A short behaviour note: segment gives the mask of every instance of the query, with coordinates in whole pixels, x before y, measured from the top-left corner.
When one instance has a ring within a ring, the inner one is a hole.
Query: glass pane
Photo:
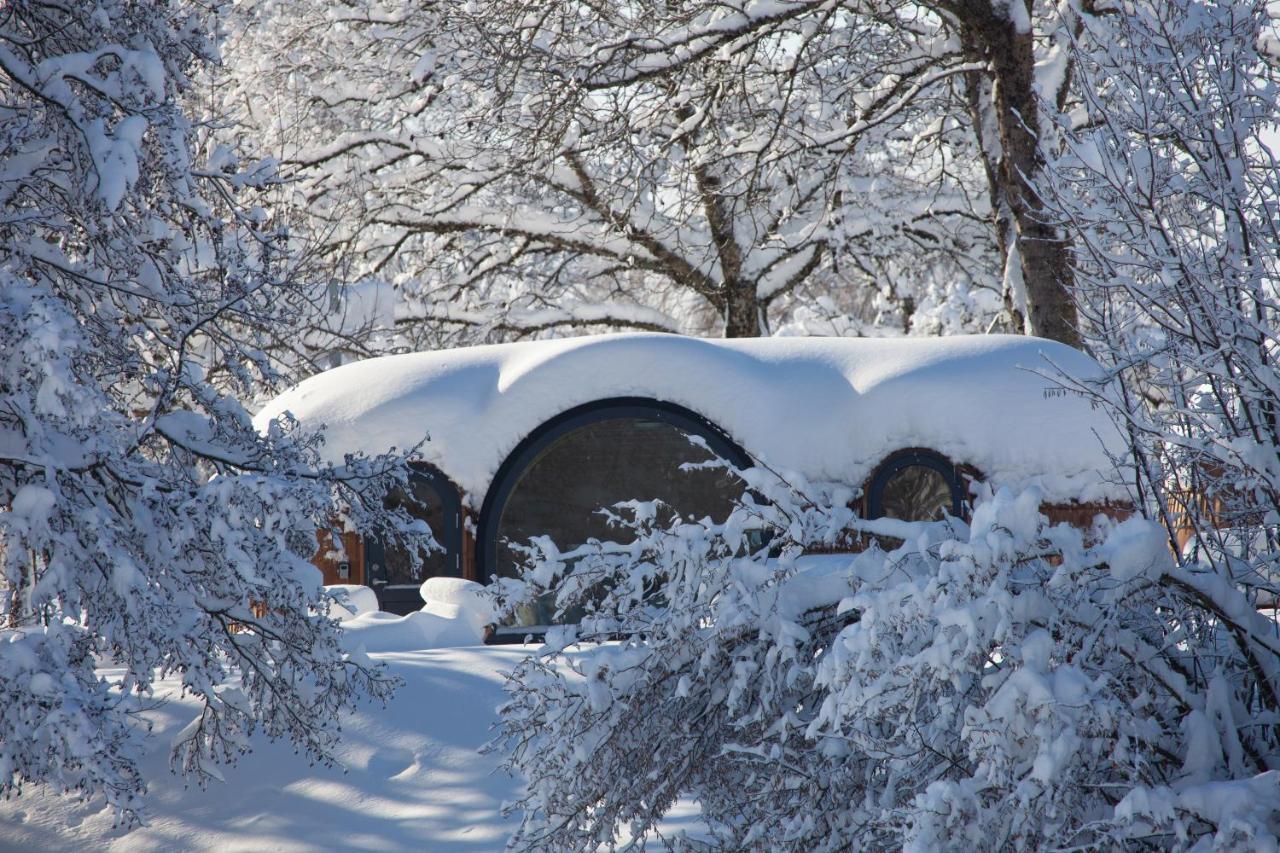
[[[376,586],[418,586],[428,577],[455,574],[450,569],[449,555],[441,550],[428,551],[421,548],[419,552],[422,559],[420,576],[414,574],[409,550],[386,538],[370,536],[366,542],[366,559],[370,582]],[[427,522],[437,543],[444,544],[447,540],[445,535],[448,514],[439,494],[425,477],[412,478],[413,495],[410,499],[402,490],[396,489],[383,501],[387,510],[405,506],[410,516]]]
[[[712,453],[690,443],[682,429],[660,421],[632,418],[617,418],[590,423],[563,435],[547,447],[521,473],[508,498],[498,526],[497,573],[514,577],[521,556],[507,543],[524,543],[534,536],[547,535],[562,549],[576,547],[591,539],[627,542],[627,531],[609,527],[597,510],[623,501],[662,499],[684,518],[726,518],[743,489],[740,479],[723,469],[681,471],[680,464],[713,459]],[[547,601],[519,616],[518,625],[550,624],[553,609]]]
[[[908,465],[891,475],[883,490],[881,498],[884,516],[907,521],[939,520],[953,511],[951,485],[943,474],[931,467],[920,465]]]

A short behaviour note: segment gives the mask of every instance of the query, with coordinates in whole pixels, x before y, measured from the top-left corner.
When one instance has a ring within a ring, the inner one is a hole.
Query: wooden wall
[[[312,561],[322,572],[325,585],[344,584],[366,585],[364,544],[362,535],[357,532],[343,532],[337,538],[340,542],[334,543],[335,536],[330,530],[321,529],[317,531],[318,549]],[[343,577],[344,565],[347,577]]]

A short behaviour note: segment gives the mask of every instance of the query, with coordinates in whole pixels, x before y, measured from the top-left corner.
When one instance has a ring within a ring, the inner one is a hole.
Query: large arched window
[[[482,509],[477,541],[477,562],[481,578],[516,575],[521,556],[510,545],[527,542],[532,536],[547,535],[561,548],[575,547],[593,538],[618,541],[625,532],[608,526],[598,510],[626,500],[661,500],[682,517],[724,519],[744,490],[740,479],[722,468],[680,470],[683,463],[707,461],[716,455],[742,468],[750,464],[749,456],[717,427],[684,407],[643,398],[615,398],[584,405],[566,412],[538,428],[517,447],[499,470]],[[519,626],[547,625],[551,621],[550,602],[543,602],[518,618]],[[704,439],[705,449],[689,441],[690,435]]]
[[[421,571],[415,575],[409,551],[388,537],[372,534],[365,536],[365,559],[367,582],[377,593],[380,609],[394,613],[404,614],[421,609],[423,603],[419,590],[425,578],[440,576],[462,577],[460,497],[457,488],[440,471],[425,465],[412,463],[411,494],[397,488],[383,501],[387,509],[404,507],[411,516],[426,522],[441,550],[420,551]]]

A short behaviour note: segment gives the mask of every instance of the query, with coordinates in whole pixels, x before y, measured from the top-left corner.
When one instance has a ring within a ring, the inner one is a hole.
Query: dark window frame
[[[881,461],[867,481],[866,490],[867,519],[884,517],[883,495],[885,488],[894,475],[906,468],[914,466],[926,467],[941,474],[950,488],[952,500],[950,515],[965,519],[968,515],[967,481],[977,477],[967,475],[969,468],[959,466],[943,454],[928,448],[907,448],[896,451]]]
[[[616,419],[637,419],[658,421],[704,439],[712,452],[736,467],[747,468],[753,464],[750,455],[718,425],[694,411],[678,404],[651,398],[628,396],[601,399],[573,407],[546,421],[529,433],[506,457],[492,480],[481,508],[476,532],[475,561],[477,576],[482,583],[489,583],[496,573],[497,535],[503,509],[522,473],[547,447],[570,432],[593,423]]]
[[[446,572],[435,576],[464,578],[463,553],[463,510],[460,490],[452,480],[435,466],[420,460],[410,460],[408,464],[411,470],[409,479],[425,481],[441,500],[445,530],[440,534],[433,530],[437,543],[443,548]],[[420,593],[421,583],[427,579],[424,575],[417,584],[399,585],[375,584],[370,563],[367,556],[370,552],[368,541],[377,537],[372,534],[365,534],[365,583],[375,591],[381,610],[402,615],[421,609],[423,603]]]

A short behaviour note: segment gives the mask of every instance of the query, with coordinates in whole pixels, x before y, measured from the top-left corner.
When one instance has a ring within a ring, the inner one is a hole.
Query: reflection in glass
[[[907,465],[894,472],[885,484],[881,494],[882,516],[908,521],[928,521],[939,520],[953,511],[953,498],[951,485],[946,477],[936,469],[923,465]]]

